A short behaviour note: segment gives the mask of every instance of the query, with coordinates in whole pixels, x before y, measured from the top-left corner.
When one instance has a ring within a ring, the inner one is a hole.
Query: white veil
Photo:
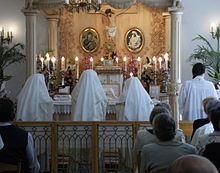
[[[72,115],[71,119],[77,121],[101,121],[105,120],[107,102],[107,98],[104,91],[96,72],[92,70],[87,70],[82,73],[82,74],[79,81],[76,86],[72,92]]]
[[[28,121],[51,121],[53,118],[53,101],[51,97],[50,97],[45,83],[44,76],[41,74],[32,74],[27,80],[24,86],[18,96],[17,116],[16,117],[17,120]]]
[[[119,103],[121,103],[125,102],[124,113],[124,115],[128,121],[149,121],[149,117],[152,110],[154,106],[152,101],[149,95],[146,91],[137,77],[132,77],[125,81],[125,83],[122,94],[121,95],[118,100]]]

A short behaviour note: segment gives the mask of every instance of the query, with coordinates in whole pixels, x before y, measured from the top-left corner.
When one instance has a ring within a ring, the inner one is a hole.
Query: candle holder
[[[162,92],[163,93],[167,93],[168,89],[168,83],[170,74],[169,76],[169,70],[168,69],[164,71],[162,75],[163,77],[163,82],[162,80],[163,85],[161,93]]]
[[[154,81],[154,85],[157,85],[157,71],[155,70],[153,71]]]

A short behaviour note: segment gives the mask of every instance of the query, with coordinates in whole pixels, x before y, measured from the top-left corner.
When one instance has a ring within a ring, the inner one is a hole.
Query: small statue
[[[182,8],[183,6],[182,7],[182,2],[181,1],[183,0],[173,0],[173,3],[172,7]]]

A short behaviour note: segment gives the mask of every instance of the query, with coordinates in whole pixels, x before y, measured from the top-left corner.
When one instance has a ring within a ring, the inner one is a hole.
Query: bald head
[[[218,173],[217,169],[216,168],[209,160],[204,157],[196,155],[185,155],[175,160],[171,165],[168,172],[171,173]]]

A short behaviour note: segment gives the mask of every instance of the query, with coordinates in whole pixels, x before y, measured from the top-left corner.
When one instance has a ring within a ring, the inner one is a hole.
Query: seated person
[[[105,120],[106,113],[107,99],[103,88],[97,74],[94,70],[85,70],[81,75],[79,81],[73,90],[71,96],[72,94],[72,112],[71,119],[75,121],[101,121]]]
[[[193,122],[193,131],[191,137],[192,140],[194,134],[197,129],[204,125],[209,123],[210,122],[208,117],[206,118],[198,119]],[[211,100],[217,100],[217,98],[213,97],[209,97],[205,98],[202,102],[204,110],[204,111],[208,116],[208,113],[206,109],[206,107],[207,103]]]
[[[53,101],[51,97],[49,95],[45,82],[44,75],[40,74],[34,74],[29,77],[25,83],[25,84],[18,96],[17,114],[16,118],[17,120],[26,121],[52,121],[53,119]]]
[[[151,129],[141,129],[143,130],[139,130],[137,134],[137,137],[134,143],[133,154],[134,160],[135,162],[138,155],[141,151],[144,145],[151,143],[157,142],[159,141],[157,137],[153,134]],[[155,117],[161,113],[166,113],[170,114],[170,111],[168,109],[164,108],[167,107],[167,104],[166,105],[165,107],[162,107],[160,105],[162,104],[158,104],[159,106],[158,106],[156,105],[153,109],[150,116],[150,123],[152,124],[153,121]],[[185,142],[185,135],[184,135],[182,130],[178,129],[176,129],[176,134],[174,138],[174,139],[178,141]]]
[[[150,97],[146,91],[137,77],[131,77],[125,81],[125,84],[122,93],[118,99],[118,104],[116,114],[118,120],[137,121],[148,121],[149,119],[150,114],[154,106],[152,101]]]
[[[184,155],[191,154],[195,154],[196,150],[192,145],[184,143],[179,141],[175,141],[174,138],[176,134],[176,124],[172,117],[171,117],[170,113],[161,113],[155,117],[153,121],[153,131],[159,141],[158,142],[145,145],[144,146],[141,152],[141,162],[140,173],[151,173],[159,171],[166,171],[167,169],[173,161],[180,157]]]
[[[217,103],[210,111],[210,120],[213,126],[214,130],[214,132],[201,136],[198,138],[198,142],[196,146],[197,150],[200,155],[202,155],[206,145],[212,143],[220,143],[220,101],[213,100],[208,103],[209,104],[213,102],[217,102]]]
[[[191,141],[191,144],[195,146],[199,145],[198,144],[198,140],[200,137],[213,132],[214,131],[213,126],[211,122],[208,122],[210,123],[204,125],[196,130],[194,135]],[[205,109],[205,110],[210,120],[211,113],[211,110],[219,103],[218,100],[211,100],[206,104]]]
[[[11,124],[15,117],[14,109],[14,105],[12,101],[8,99],[4,98],[0,98],[0,132],[4,146],[3,147],[0,151],[0,162],[17,165],[19,161],[20,163],[21,161],[22,168],[21,166],[22,173],[38,173],[40,169],[39,163],[37,159],[34,147],[32,135],[29,133]]]
[[[168,173],[218,173],[217,169],[216,168],[209,160],[204,157],[196,155],[186,155],[181,157],[180,157],[173,162],[168,170]]]

